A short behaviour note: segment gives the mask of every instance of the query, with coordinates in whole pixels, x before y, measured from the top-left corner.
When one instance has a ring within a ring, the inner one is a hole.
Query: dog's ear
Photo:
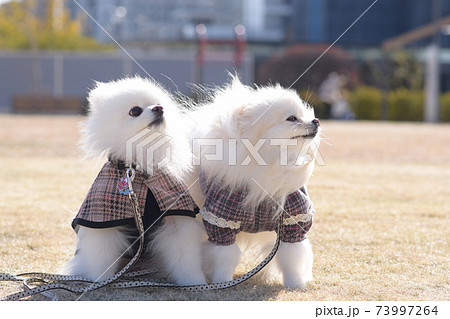
[[[238,107],[236,107],[233,111],[232,117],[237,129],[240,133],[241,138],[247,135],[245,133],[247,128],[251,125],[251,119],[247,111],[248,106],[245,104],[243,104]]]
[[[232,124],[239,133],[243,134],[247,125],[250,121],[249,115],[247,111],[251,100],[251,95],[253,92],[252,88],[242,83],[239,78],[235,75],[231,75],[231,81],[222,92],[223,93],[221,97],[224,104],[232,107],[229,114]]]
[[[233,117],[237,118],[238,119],[243,119],[241,118],[245,117],[245,111],[247,107],[245,104],[243,104],[238,107],[235,108],[233,112]]]
[[[103,103],[105,99],[106,98],[111,94],[111,90],[109,90],[109,83],[108,83],[96,81],[95,80],[93,88],[89,91],[87,99],[89,104],[89,112],[92,113],[96,111]]]

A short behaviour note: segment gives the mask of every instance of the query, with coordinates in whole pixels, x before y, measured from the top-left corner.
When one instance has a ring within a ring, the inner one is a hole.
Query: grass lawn
[[[188,292],[169,289],[149,289],[145,288],[120,290],[104,289],[83,295],[83,300],[450,300],[450,235],[450,124],[433,125],[417,123],[341,122],[322,122],[326,137],[319,150],[326,164],[317,167],[308,188],[317,210],[310,236],[315,254],[314,279],[305,291],[287,290],[278,285],[268,285],[253,279],[229,290],[206,292]],[[38,116],[0,115],[0,178],[1,182],[0,203],[0,272],[16,273],[33,271],[54,272],[71,257],[76,237],[69,224],[103,162],[94,160],[82,161],[77,145],[78,134],[77,123],[83,118],[75,116]],[[0,296],[21,290],[19,284],[1,282]],[[73,300],[78,296],[65,292],[59,292],[60,299]]]

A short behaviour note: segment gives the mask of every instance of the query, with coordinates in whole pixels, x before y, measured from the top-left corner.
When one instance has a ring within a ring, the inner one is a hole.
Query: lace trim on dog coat
[[[124,179],[125,171],[116,168],[108,161],[103,167],[94,181],[78,212],[71,225],[75,229],[77,225],[98,228],[104,228],[130,224],[134,224],[133,209],[127,193],[127,185]],[[137,171],[133,182],[133,186],[138,198],[141,217],[148,214],[157,215],[151,220],[155,220],[164,212],[164,216],[173,215],[186,215],[194,217],[197,209],[193,200],[189,194],[185,185],[166,173],[159,170],[150,175]],[[147,205],[150,199],[156,202],[151,206]]]
[[[208,223],[222,228],[239,229],[241,226],[241,222],[238,222],[228,221],[222,218],[216,216],[204,209],[200,209],[200,213],[204,221],[208,222]]]
[[[312,219],[315,212],[315,209],[311,208],[306,214],[301,214],[294,216],[290,216],[284,220],[284,225],[293,225],[299,223],[304,223],[308,222]]]
[[[200,209],[200,213],[204,221],[208,222],[208,223],[222,228],[239,229],[241,226],[241,222],[228,221],[222,218],[216,216],[204,209]],[[307,222],[311,220],[314,214],[315,210],[312,210],[306,214],[302,214],[295,216],[290,216],[284,220],[283,225],[293,225],[301,222],[303,223]]]
[[[229,245],[234,243],[236,239],[236,234],[241,231],[253,233],[264,231],[275,231],[277,228],[278,219],[275,218],[279,210],[279,205],[270,199],[265,200],[253,211],[246,210],[243,205],[247,192],[243,189],[232,191],[223,187],[221,182],[208,182],[203,171],[200,176],[200,182],[202,190],[205,196],[205,203],[200,212],[202,216],[204,225],[207,233],[209,241],[217,245]],[[314,209],[311,201],[306,193],[306,190],[302,188],[291,194],[286,197],[282,213],[286,215],[285,221],[282,228],[281,240],[289,243],[299,242],[305,239],[307,233],[310,229],[313,221]]]

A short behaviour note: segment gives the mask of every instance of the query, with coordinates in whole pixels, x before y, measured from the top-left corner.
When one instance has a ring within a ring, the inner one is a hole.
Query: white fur
[[[87,156],[109,155],[120,160],[126,160],[126,141],[147,128],[164,136],[170,136],[171,161],[162,168],[169,171],[176,178],[183,179],[190,169],[191,154],[184,123],[188,120],[183,117],[177,105],[166,91],[150,80],[134,77],[106,83],[97,83],[88,98],[90,107],[89,115],[81,129],[82,135],[81,144]],[[150,252],[157,265],[163,266],[160,270],[180,284],[206,284],[201,265],[201,250],[204,231],[197,221],[190,217],[179,217],[167,217],[163,219],[163,225],[154,237]],[[130,245],[120,228],[97,229],[80,227],[78,233],[77,253],[64,269],[64,273],[74,275],[82,275],[97,281],[103,280],[112,276],[120,269],[122,254]],[[134,157],[133,160],[149,173],[164,157],[166,153],[154,153],[154,163],[140,163],[138,158]],[[156,119],[152,108],[156,105],[160,105],[164,108],[163,123],[158,125],[150,124]],[[131,117],[128,110],[137,105],[143,109],[143,113],[137,117]]]
[[[209,176],[222,180],[233,189],[248,183],[254,178],[262,187],[251,187],[246,203],[252,206],[262,201],[268,194],[272,197],[278,199],[295,191],[306,184],[312,173],[314,166],[314,159],[320,139],[319,134],[313,139],[298,139],[297,146],[290,146],[286,166],[279,165],[281,147],[276,145],[270,145],[269,140],[282,139],[289,139],[297,135],[306,133],[306,126],[302,124],[314,120],[314,112],[312,108],[299,98],[295,92],[278,86],[266,87],[255,89],[244,85],[235,78],[231,85],[217,92],[213,103],[205,106],[196,114],[192,115],[201,126],[192,135],[197,138],[219,139],[223,141],[223,149],[224,155],[222,160],[206,160],[205,154],[215,153],[215,146],[201,147],[201,154],[193,154],[200,157],[200,166]],[[266,165],[260,165],[252,156],[242,140],[248,140],[253,146],[263,139],[267,140],[259,150]],[[310,151],[310,159],[302,166],[294,165],[303,146]],[[237,144],[236,165],[229,165],[229,142],[235,140]],[[295,123],[287,122],[286,118],[291,115],[296,115],[301,122]],[[241,165],[247,157],[252,158],[248,165]]]
[[[69,275],[79,275],[87,278],[93,281],[102,281],[114,275],[121,268],[121,262],[120,258],[126,251],[129,247],[129,242],[121,230],[121,227],[115,227],[104,229],[93,229],[81,226],[80,227],[77,234],[77,246],[75,255],[63,268],[62,273]]]
[[[196,219],[179,216],[169,216],[164,219],[164,223],[156,233],[150,247],[150,253],[155,256],[154,261],[154,265],[161,269],[173,280],[181,285],[193,285],[206,283],[206,279],[202,271],[202,246],[198,244],[204,241],[204,230],[202,224]]]
[[[85,153],[85,157],[93,157],[108,154],[124,161],[127,160],[126,151],[127,141],[145,129],[149,129],[153,132],[159,133],[161,138],[166,136],[170,138],[171,160],[164,168],[169,171],[176,177],[183,177],[187,170],[191,169],[191,153],[188,139],[186,137],[187,132],[186,119],[182,116],[181,111],[169,94],[161,86],[150,80],[134,77],[103,83],[97,82],[95,87],[90,92],[88,97],[89,105],[89,116],[81,125],[81,139],[80,144]],[[140,162],[142,158],[133,153],[132,163],[138,164],[145,170],[157,169],[156,165],[164,158],[166,149],[161,147],[153,154],[154,162]],[[161,105],[164,109],[164,122],[159,125],[149,125],[155,118],[152,109],[155,105]],[[133,106],[138,106],[144,109],[143,113],[138,117],[132,118],[128,113]],[[147,145],[157,143],[160,139],[159,137]]]
[[[296,288],[305,289],[307,282],[312,280],[312,274],[313,254],[309,239],[306,239],[298,243],[290,243],[282,242],[281,241],[276,260],[283,276],[283,281],[284,287],[296,289]]]
[[[250,209],[257,207],[259,203],[269,197],[275,200],[282,206],[287,195],[306,185],[313,172],[315,158],[320,140],[320,132],[313,138],[302,138],[310,132],[314,113],[313,109],[293,91],[284,89],[278,85],[266,87],[252,88],[241,83],[236,77],[230,85],[218,91],[211,102],[192,114],[202,126],[193,132],[193,137],[223,140],[224,155],[221,160],[208,160],[206,155],[216,153],[215,146],[202,148],[198,156],[200,163],[195,169],[193,175],[197,177],[200,169],[204,170],[207,177],[221,180],[225,186],[234,189],[249,185],[249,193],[245,200],[245,204]],[[285,287],[305,289],[305,283],[312,279],[312,252],[308,239],[302,242],[291,244],[283,243],[276,256],[277,262],[273,264],[281,270]],[[212,281],[230,279],[239,259],[237,245],[208,247],[206,254],[207,267],[212,268]],[[282,154],[281,146],[268,142],[275,139],[291,142],[297,140],[297,145],[287,147],[286,166],[280,162]],[[263,166],[249,151],[246,143],[253,145],[264,140],[258,152],[264,162]],[[236,165],[229,165],[229,143],[237,143]],[[204,196],[198,187],[190,190],[200,207],[204,202]],[[285,120],[293,115],[299,120],[294,122]],[[261,240],[261,236],[255,236],[256,240]],[[309,152],[301,152],[302,148]],[[247,239],[251,241],[251,235]]]
[[[205,247],[205,271],[210,279],[212,283],[219,283],[229,281],[233,279],[234,270],[239,263],[241,256],[241,252],[237,244],[233,244],[228,246],[217,246],[211,243],[207,243]]]

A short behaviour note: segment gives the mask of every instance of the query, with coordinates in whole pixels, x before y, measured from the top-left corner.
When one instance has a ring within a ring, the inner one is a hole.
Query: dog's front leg
[[[277,258],[278,265],[283,275],[283,283],[285,288],[300,289],[306,289],[306,282],[312,280],[312,273],[313,255],[310,243],[308,239],[304,239],[302,242],[296,243],[281,242],[276,256]]]
[[[206,284],[206,279],[202,269],[202,247],[205,233],[200,222],[191,217],[177,216],[169,216],[164,218],[163,224],[156,234],[152,241],[151,248],[158,258],[168,276],[180,285],[195,285]]]
[[[111,277],[120,269],[120,262],[122,256],[130,246],[122,227],[114,227],[103,229],[96,229],[79,226],[77,234],[77,249],[75,255],[63,268],[61,272],[67,275],[77,275],[86,277],[94,281],[102,281]]]
[[[208,243],[206,247],[206,253],[205,251],[207,266],[211,272],[210,277],[212,283],[219,283],[229,281],[233,279],[234,271],[238,264],[240,260],[241,256],[241,252],[239,248],[236,243],[226,246],[220,246],[210,243]]]

